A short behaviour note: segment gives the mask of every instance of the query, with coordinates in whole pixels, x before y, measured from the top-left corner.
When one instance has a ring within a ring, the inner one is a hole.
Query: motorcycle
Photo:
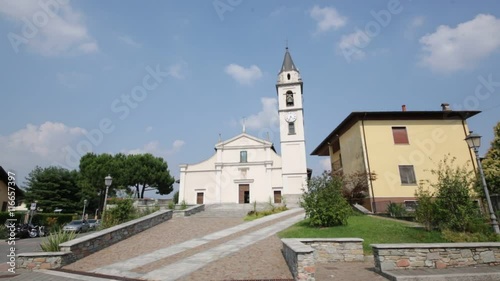
[[[46,235],[45,227],[43,226],[38,226],[30,224],[19,224],[16,228],[16,237],[19,238],[29,238],[27,237],[33,238],[38,237],[42,237]]]
[[[29,236],[31,238],[40,237],[44,237],[45,235],[45,227],[43,226],[30,225]]]

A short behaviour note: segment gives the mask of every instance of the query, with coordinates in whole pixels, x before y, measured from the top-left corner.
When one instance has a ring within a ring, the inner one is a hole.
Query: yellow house
[[[430,170],[436,168],[438,163],[448,154],[456,159],[454,164],[462,166],[466,163],[471,170],[475,170],[474,155],[464,140],[469,132],[466,120],[481,111],[453,111],[448,108],[448,104],[442,104],[443,111],[407,111],[405,106],[399,111],[377,112],[353,112],[342,121],[321,143],[310,155],[330,156],[332,174],[341,174],[366,173],[369,193],[363,204],[368,209],[374,212],[385,212],[389,203],[404,203],[409,210],[415,206],[415,193],[420,181],[425,180],[436,181]]]
[[[4,170],[2,166],[0,166],[0,197],[1,211],[3,212],[8,211],[9,207],[11,206],[9,200],[9,192],[14,190],[15,192],[14,203],[15,205],[11,207],[14,208],[23,195],[22,189],[21,191],[15,183],[13,187],[11,184],[11,188],[9,191],[9,176],[8,172]]]

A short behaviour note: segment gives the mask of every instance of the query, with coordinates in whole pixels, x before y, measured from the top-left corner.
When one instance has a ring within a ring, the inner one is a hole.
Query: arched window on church
[[[247,151],[240,151],[240,163],[247,163]]]
[[[292,106],[294,105],[294,101],[293,92],[289,91],[287,91],[286,96],[286,105],[288,106]]]

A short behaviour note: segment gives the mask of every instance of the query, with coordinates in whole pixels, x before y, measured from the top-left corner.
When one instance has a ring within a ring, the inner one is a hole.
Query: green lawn
[[[369,244],[388,243],[433,243],[446,242],[441,236],[440,232],[428,232],[422,229],[414,228],[409,224],[404,222],[400,222],[362,215],[358,215],[349,217],[347,226],[340,226],[324,228],[313,228],[309,227],[306,219],[279,233],[279,237],[284,238],[344,238],[348,237],[353,238],[360,238],[364,239],[363,246],[365,254],[371,254],[372,250]]]

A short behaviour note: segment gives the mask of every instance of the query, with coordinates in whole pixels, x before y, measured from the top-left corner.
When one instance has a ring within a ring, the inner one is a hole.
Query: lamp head
[[[112,183],[112,177],[109,175],[105,177],[105,184],[106,186],[110,186]]]
[[[470,131],[469,136],[468,134],[465,140],[470,148],[472,148],[476,149],[480,147],[481,143],[481,136]]]

